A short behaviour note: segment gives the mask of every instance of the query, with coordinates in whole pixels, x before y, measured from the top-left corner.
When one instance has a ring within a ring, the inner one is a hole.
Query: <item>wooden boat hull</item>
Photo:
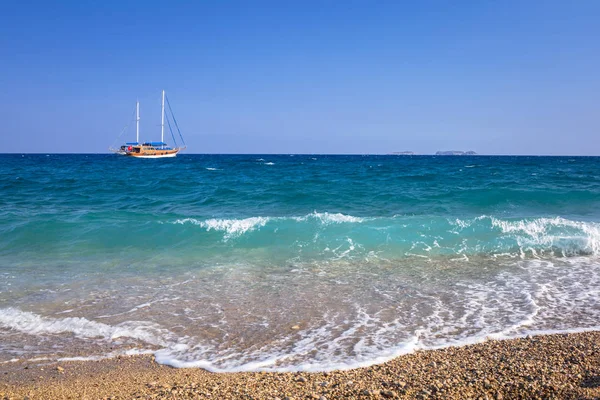
[[[176,150],[158,150],[154,152],[141,152],[139,153],[129,152],[125,155],[137,158],[166,158],[175,157],[179,151],[178,149]]]

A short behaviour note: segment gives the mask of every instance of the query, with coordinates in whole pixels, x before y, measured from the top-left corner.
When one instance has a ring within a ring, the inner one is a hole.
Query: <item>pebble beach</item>
[[[263,372],[241,373],[213,373],[200,369],[177,369],[157,364],[151,356],[135,356],[93,361],[67,362],[44,364],[14,362],[1,365],[0,399],[289,399],[373,399],[382,398],[430,399],[512,399],[517,398],[600,399],[600,331],[578,333],[545,335],[505,340],[491,340],[472,345],[416,352],[399,357],[383,364],[350,370],[314,373],[281,373]]]

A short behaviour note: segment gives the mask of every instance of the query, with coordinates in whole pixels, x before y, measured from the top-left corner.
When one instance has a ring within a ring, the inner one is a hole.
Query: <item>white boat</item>
[[[136,102],[135,118],[136,122],[136,142],[127,142],[117,148],[110,147],[109,150],[116,154],[140,158],[166,158],[175,157],[181,151],[186,148],[186,146],[164,90],[162,92],[161,121],[161,142],[145,142],[141,143],[139,139],[139,124],[140,120],[139,105],[139,101]],[[164,140],[165,116],[167,123],[173,141],[173,147],[169,146]],[[181,141],[179,146],[177,142],[173,128],[172,130],[171,120],[172,120],[177,133]],[[165,98],[171,116],[165,114]],[[121,134],[126,130],[128,126],[126,126]]]

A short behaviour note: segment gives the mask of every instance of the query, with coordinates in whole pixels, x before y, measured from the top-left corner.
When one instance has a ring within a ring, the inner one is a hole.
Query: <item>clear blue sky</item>
[[[410,150],[420,153],[457,149],[489,154],[563,154],[600,155],[600,0],[556,1],[224,1],[220,2],[124,1],[67,1],[5,1],[0,12],[0,108],[2,152],[106,152],[130,117],[137,97],[141,100],[142,140],[159,140],[160,89],[166,89],[191,153],[381,153]],[[128,140],[134,139],[135,131],[130,129]]]

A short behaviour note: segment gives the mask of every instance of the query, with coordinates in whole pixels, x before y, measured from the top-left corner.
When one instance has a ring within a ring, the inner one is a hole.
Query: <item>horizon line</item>
[[[187,152],[178,155],[245,155],[252,156],[257,155],[288,156],[308,156],[312,155],[329,156],[389,156],[400,157],[423,156],[434,156],[454,158],[455,157],[479,157],[483,156],[502,157],[600,157],[600,154],[596,155],[568,154],[478,154],[446,154],[424,153],[403,154],[385,153],[233,153],[193,153]],[[20,152],[0,152],[0,155],[54,155],[111,155],[114,153],[108,152]]]

